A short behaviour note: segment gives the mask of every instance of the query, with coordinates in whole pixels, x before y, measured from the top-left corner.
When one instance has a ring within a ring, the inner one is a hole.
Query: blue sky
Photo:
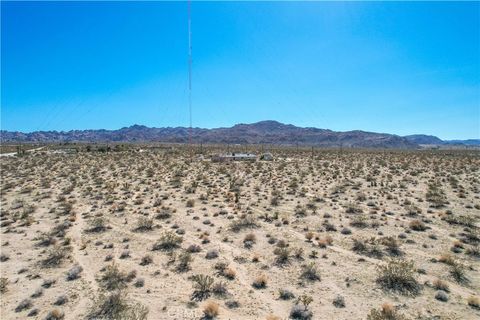
[[[193,71],[193,126],[210,128],[270,119],[302,126],[311,126],[343,131],[357,129],[403,135],[417,133],[433,134],[445,139],[480,138],[480,2],[415,2],[192,2]],[[119,128],[137,123],[149,126],[188,126],[187,3],[183,2],[56,2],[2,2],[1,41],[1,129],[23,131]]]

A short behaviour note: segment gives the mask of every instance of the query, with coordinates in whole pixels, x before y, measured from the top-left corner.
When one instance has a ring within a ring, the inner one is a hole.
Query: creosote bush
[[[413,261],[409,261],[400,259],[391,259],[385,264],[381,265],[377,268],[378,274],[377,281],[384,289],[394,291],[406,295],[418,295],[421,289],[421,286],[416,279],[415,274],[416,272]]]
[[[94,302],[86,318],[89,320],[95,320],[99,319],[112,320],[122,319],[129,320],[143,320],[147,319],[148,312],[148,308],[138,303],[133,303],[127,296],[126,292],[121,290],[117,290],[110,293],[101,292]]]
[[[165,231],[162,235],[158,241],[153,245],[152,250],[172,251],[173,250],[178,248],[183,241],[183,238],[170,231]]]

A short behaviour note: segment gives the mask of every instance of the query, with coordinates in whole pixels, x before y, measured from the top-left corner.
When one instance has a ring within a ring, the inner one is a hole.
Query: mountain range
[[[412,149],[418,148],[422,145],[451,145],[480,146],[480,139],[444,141],[435,136],[421,135],[410,135],[404,137],[392,134],[368,132],[358,130],[341,132],[310,127],[299,127],[289,124],[285,124],[275,121],[268,120],[250,124],[239,124],[226,128],[215,128],[211,129],[191,128],[191,139],[193,143],[246,144],[307,145],[326,147],[388,148]],[[183,127],[171,127],[157,128],[140,125],[134,125],[116,130],[107,130],[103,129],[95,130],[47,131],[37,131],[29,133],[15,132],[0,130],[1,143],[12,142],[157,142],[187,143],[189,139],[189,128]]]

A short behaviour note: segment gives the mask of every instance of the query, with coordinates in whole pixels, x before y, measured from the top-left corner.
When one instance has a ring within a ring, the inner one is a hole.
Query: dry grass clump
[[[366,320],[407,320],[408,318],[396,311],[392,304],[386,303],[384,303],[381,308],[380,310],[376,309],[372,309],[368,315]]]
[[[236,271],[233,268],[229,267],[225,269],[222,274],[224,276],[228,279],[231,280],[235,279],[236,275]]]
[[[331,246],[333,243],[333,238],[329,235],[326,236],[318,240],[318,244],[320,248],[326,248],[327,246]]]
[[[421,288],[421,286],[416,279],[415,272],[416,272],[413,261],[408,261],[400,259],[391,259],[386,264],[378,266],[378,276],[376,281],[385,289],[394,291],[406,295],[419,295]]]
[[[414,220],[409,223],[410,230],[411,229],[415,231],[424,231],[428,228],[426,226],[422,221],[418,220]]]
[[[450,292],[448,283],[440,279],[435,279],[433,283],[433,288],[435,288],[437,290],[442,290],[446,292]]]
[[[480,310],[480,298],[477,296],[471,296],[467,299],[467,303],[469,306],[478,310]]]
[[[44,319],[45,320],[59,320],[64,319],[65,314],[64,313],[63,311],[56,309],[52,309],[54,310],[49,311]]]
[[[210,301],[206,303],[203,309],[203,312],[206,319],[213,319],[219,315],[219,305],[216,303],[212,301]]]
[[[257,276],[254,281],[253,280],[252,286],[257,289],[261,289],[266,288],[268,279],[267,279],[266,275],[262,275],[264,274]]]

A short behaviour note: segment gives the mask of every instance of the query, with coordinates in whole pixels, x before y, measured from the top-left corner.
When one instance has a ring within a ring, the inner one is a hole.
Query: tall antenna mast
[[[189,98],[189,143],[191,149],[192,145],[191,147],[192,139],[192,52],[191,29],[191,0],[188,0],[188,65],[189,81],[188,85],[189,95],[188,100]]]

